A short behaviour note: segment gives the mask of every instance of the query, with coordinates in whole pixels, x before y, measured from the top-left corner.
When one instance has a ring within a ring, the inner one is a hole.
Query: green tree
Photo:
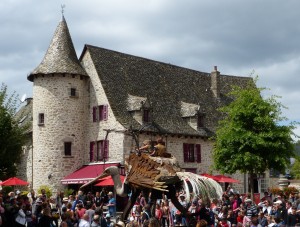
[[[292,178],[299,179],[300,179],[300,157],[296,157],[295,159],[295,163],[292,165],[291,170],[291,174]]]
[[[22,147],[25,143],[26,139],[26,133],[28,129],[28,125],[19,126],[19,120],[22,116],[22,114],[16,115],[17,109],[20,105],[20,102],[16,93],[9,95],[7,89],[6,85],[2,84],[0,90],[0,179],[2,180],[16,175],[17,169],[17,165],[21,157]]]
[[[251,81],[245,88],[234,86],[228,96],[232,98],[232,102],[226,106],[219,109],[224,114],[224,118],[219,122],[215,138],[215,143],[213,153],[214,168],[224,173],[232,174],[238,171],[249,174],[250,178],[250,185],[251,193],[253,193],[253,180],[254,174],[260,174],[271,168],[283,172],[289,164],[289,158],[293,156],[293,141],[292,136],[296,123],[291,123],[288,125],[283,125],[282,122],[288,120],[281,116],[283,105],[277,101],[278,96],[272,96],[265,99],[261,96],[261,92],[267,90],[264,88],[257,88],[255,82]]]

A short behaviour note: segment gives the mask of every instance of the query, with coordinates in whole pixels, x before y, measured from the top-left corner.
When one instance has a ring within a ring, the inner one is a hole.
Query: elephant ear
[[[152,157],[147,154],[143,154],[139,155],[132,153],[129,157],[127,161],[127,172],[128,170],[127,179],[128,183],[133,185],[138,188],[143,187],[154,189],[162,191],[167,191],[168,184],[172,184],[180,181],[175,172],[180,171],[180,168],[177,161],[174,157],[167,158],[161,157]]]

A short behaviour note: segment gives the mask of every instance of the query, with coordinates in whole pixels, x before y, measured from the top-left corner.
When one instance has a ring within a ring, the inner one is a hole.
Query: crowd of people
[[[207,226],[222,227],[241,227],[292,226],[300,226],[300,199],[298,195],[292,194],[288,197],[284,195],[273,195],[267,191],[259,204],[254,203],[250,195],[243,197],[229,187],[224,193],[221,200],[204,201],[201,197],[191,195],[191,201],[186,201],[186,195],[184,191],[178,191],[178,200],[180,204],[188,210],[187,215],[183,215],[172,203],[165,195],[155,203],[155,211],[151,211],[149,195],[140,194],[135,203],[129,215],[128,220],[124,223],[117,217],[116,208],[116,200],[113,192],[107,192],[104,188],[101,192],[91,193],[93,192],[84,193],[80,190],[74,195],[65,196],[62,192],[58,192],[55,196],[47,197],[45,190],[41,190],[41,194],[36,195],[33,190],[26,195],[19,192],[10,192],[6,195],[0,192],[0,226],[55,227],[94,227],[98,226],[105,227],[111,227],[115,226],[124,227],[126,226],[131,227],[149,226],[154,227],[192,226],[203,227]]]

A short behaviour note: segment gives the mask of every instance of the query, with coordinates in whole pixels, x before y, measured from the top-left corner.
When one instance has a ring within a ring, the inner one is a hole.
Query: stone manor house
[[[32,137],[31,144],[24,151],[24,161],[20,168],[19,176],[30,182],[32,187],[36,190],[42,185],[49,185],[54,191],[60,190],[68,185],[73,186],[82,184],[92,179],[101,173],[107,166],[116,165],[123,171],[125,159],[137,145],[133,135],[135,135],[141,145],[142,141],[148,139],[155,141],[158,136],[162,137],[169,152],[176,157],[183,170],[200,174],[211,172],[213,141],[209,139],[215,132],[217,123],[221,116],[217,109],[231,100],[226,96],[233,84],[243,86],[252,78],[222,75],[215,66],[210,74],[102,48],[86,44],[78,60],[64,16],[59,23],[43,60],[28,76],[28,80],[33,83],[33,98],[27,99],[27,103],[23,108],[28,110],[28,116],[32,121]],[[236,174],[231,176],[241,181],[233,187],[242,193],[248,190],[247,176]],[[258,178],[259,190],[263,190],[269,186],[265,178]]]

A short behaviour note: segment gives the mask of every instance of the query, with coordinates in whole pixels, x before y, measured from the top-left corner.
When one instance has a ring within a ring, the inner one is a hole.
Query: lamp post
[[[31,179],[32,177],[31,182],[31,186],[33,190],[33,183],[34,179],[33,175],[33,171],[34,167],[33,169],[34,164],[33,153],[33,134],[32,132],[31,141],[31,150],[32,160],[31,158],[32,162],[32,165],[31,170],[32,174]]]

